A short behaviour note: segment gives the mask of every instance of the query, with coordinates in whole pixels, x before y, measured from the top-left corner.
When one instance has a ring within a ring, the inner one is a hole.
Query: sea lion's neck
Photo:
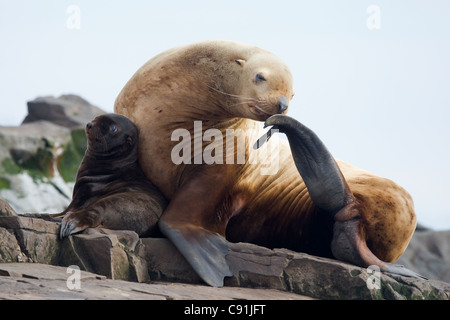
[[[138,166],[137,155],[132,153],[128,155],[121,157],[114,157],[98,156],[91,154],[88,149],[78,171],[78,176],[88,177],[99,178],[103,176],[109,176],[117,174],[119,170],[121,171],[133,169]]]
[[[87,199],[96,195],[101,190],[106,190],[112,182],[113,189],[107,189],[111,191],[121,186],[137,179],[136,173],[141,172],[136,155],[133,156],[134,160],[124,159],[99,159],[88,154],[83,159],[78,171],[76,181],[73,192],[73,198],[80,198],[79,194],[83,194],[82,198]],[[122,184],[113,183],[118,180],[122,180]]]

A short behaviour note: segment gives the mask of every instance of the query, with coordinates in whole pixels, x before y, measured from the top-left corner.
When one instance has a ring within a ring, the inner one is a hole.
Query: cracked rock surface
[[[220,300],[241,299],[250,300],[254,299],[263,300],[281,299],[286,300],[302,300],[310,298],[301,295],[269,289],[232,288],[234,287],[215,288],[199,285],[157,282],[153,283],[141,283],[119,280],[113,280],[89,272],[81,271],[80,283],[78,288],[67,284],[72,274],[67,272],[68,268],[34,263],[2,263],[0,267],[0,299],[15,299],[19,300],[38,299],[53,299],[58,300],[69,299],[84,300],[88,299],[141,300],[182,300],[186,299],[197,300],[203,300],[216,299]]]
[[[140,238],[132,231],[110,230],[98,228],[90,229],[62,240],[58,238],[59,222],[24,216],[9,215],[0,217],[0,297],[7,299],[24,299],[31,298],[54,299],[205,299],[303,299],[307,298],[328,299],[450,299],[450,284],[442,281],[414,279],[385,273],[375,274],[365,269],[339,261],[313,256],[284,249],[270,249],[246,243],[231,244],[227,260],[233,273],[233,277],[225,278],[225,288],[206,287],[183,257],[166,238]],[[76,266],[82,271],[82,291],[68,290],[66,283],[70,273],[66,272],[68,266]],[[378,286],[373,285],[373,277],[378,277]],[[176,292],[171,292],[170,288],[178,288]]]

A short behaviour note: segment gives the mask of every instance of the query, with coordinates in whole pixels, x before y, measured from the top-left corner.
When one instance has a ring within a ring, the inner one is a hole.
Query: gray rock
[[[438,231],[427,230],[419,232],[416,231],[408,247],[403,255],[399,259],[398,263],[408,266],[416,272],[430,279],[438,279],[446,282],[450,282],[450,231]]]
[[[18,278],[27,278],[45,280],[62,280],[66,281],[68,277],[67,268],[59,267],[45,264],[33,263],[2,263],[0,266],[0,276],[8,276]],[[96,279],[103,280],[107,277],[80,270],[80,280],[83,281]]]
[[[27,102],[28,110],[28,114],[22,123],[24,124],[44,120],[48,121],[57,125],[69,128],[80,126],[84,126],[87,122],[104,113],[101,109],[92,105],[87,101],[80,97],[75,95],[63,95],[57,98],[51,96],[45,97],[39,97],[34,100]]]
[[[57,237],[59,222],[30,217],[16,216],[0,217],[0,244],[3,262],[12,262],[25,261],[63,266],[78,265],[80,269],[102,275],[114,280],[126,280],[136,282],[158,281],[197,284],[203,284],[190,266],[176,249],[167,239],[149,238],[140,239],[134,232],[106,230],[101,228],[90,229],[59,241]],[[334,260],[317,257],[282,249],[273,250],[245,243],[230,244],[230,254],[226,257],[234,276],[225,279],[226,287],[268,289],[320,299],[450,299],[450,284],[444,282],[423,280],[386,274],[373,273],[369,270]],[[67,297],[76,298],[72,294]]]
[[[150,279],[161,281],[169,281],[189,283],[203,283],[200,278],[190,266],[182,255],[174,247],[171,242],[166,239],[160,238],[142,238],[140,241],[136,249],[136,254],[147,262],[149,275]]]
[[[81,271],[79,288],[71,288],[66,284],[72,274],[68,268],[39,264],[19,263],[4,264],[0,263],[0,299],[26,300],[31,299],[58,299],[80,299],[142,300],[225,300],[303,300],[311,298],[296,294],[268,289],[231,288],[214,288],[201,285],[193,285],[177,283],[140,283],[107,279],[103,276],[87,272]]]
[[[232,286],[262,288],[268,288],[297,293],[319,299],[450,299],[450,284],[438,281],[429,281],[384,273],[378,274],[371,273],[366,269],[335,260],[312,256],[307,254],[294,252],[286,249],[278,249],[272,250],[246,243],[231,244],[231,250],[227,258],[234,276],[225,279],[225,286]],[[166,270],[159,270],[163,277],[154,279],[158,280],[192,282],[192,269],[167,239],[142,239],[147,245],[143,248],[155,248],[156,244],[148,245],[151,242],[165,242],[163,252],[156,250],[149,250],[145,255],[148,261],[158,261],[158,267],[167,266],[171,269],[170,260],[177,263],[177,271],[174,278],[167,277],[168,273]],[[375,276],[379,277],[379,287],[370,288],[369,282]]]
[[[97,229],[87,229],[84,233],[72,236],[64,240],[70,242],[70,246],[79,260],[78,264],[86,270],[104,275],[111,279],[118,279],[142,282],[150,281],[148,273],[146,261],[135,255],[134,254],[134,249],[139,239],[136,233],[131,231],[115,231],[99,228]],[[60,262],[64,265],[64,260]]]
[[[23,253],[17,240],[12,231],[8,231],[10,230],[0,227],[0,262],[28,262],[29,260],[25,254]]]
[[[25,163],[27,157],[31,154],[36,154],[37,150],[49,148],[49,144],[56,145],[64,145],[68,143],[70,139],[70,129],[63,127],[44,121],[40,121],[33,123],[27,124],[17,127],[8,127],[0,126],[0,160],[12,157],[11,151],[16,154],[13,156],[15,157],[14,161]]]
[[[58,98],[50,97],[38,98],[28,103],[29,113],[22,125],[15,127],[6,127],[0,126],[0,198],[6,199],[15,210],[20,213],[29,212],[59,212],[65,209],[70,202],[76,174],[86,148],[86,139],[84,129],[85,124],[104,112],[78,96],[72,95],[64,95]]]
[[[17,216],[17,214],[14,210],[9,204],[8,202],[1,199],[0,200],[0,216]]]

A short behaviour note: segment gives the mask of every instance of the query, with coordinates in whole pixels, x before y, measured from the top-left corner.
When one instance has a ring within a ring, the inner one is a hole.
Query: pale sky
[[[126,82],[139,67],[153,56],[171,47],[208,39],[224,39],[252,43],[273,52],[285,61],[293,73],[295,94],[288,113],[315,131],[336,157],[399,183],[413,195],[419,222],[436,230],[450,229],[450,171],[449,167],[450,109],[450,0],[374,0],[246,1],[242,0],[212,1],[92,1],[70,0],[10,1],[0,0],[0,125],[19,125],[26,114],[26,101],[45,95],[77,94],[106,111],[112,112],[115,98]]]

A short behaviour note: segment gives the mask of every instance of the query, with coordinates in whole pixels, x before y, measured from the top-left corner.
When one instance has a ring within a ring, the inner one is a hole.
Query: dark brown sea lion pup
[[[289,146],[276,144],[272,139],[258,150],[248,148],[260,137],[258,121],[265,121],[272,115],[286,112],[293,93],[293,79],[288,67],[272,53],[255,46],[228,41],[207,41],[171,49],[158,55],[142,66],[125,85],[115,102],[115,112],[129,117],[140,130],[140,162],[145,174],[170,201],[159,223],[160,229],[175,245],[205,282],[214,286],[222,286],[224,276],[231,275],[226,259],[229,241],[246,241],[271,247],[284,247],[317,255],[342,259],[361,266],[375,264],[386,270],[403,274],[403,268],[387,267],[383,261],[393,262],[403,253],[413,233],[416,223],[412,199],[406,191],[392,181],[379,177],[341,161],[336,162],[346,180],[339,179],[335,162],[321,152],[303,155],[313,159],[306,164],[318,166],[318,170],[303,170],[300,177],[296,167],[306,149],[309,134],[302,134],[300,138],[288,131],[289,124],[275,123],[299,144],[293,148],[296,159],[294,164]],[[265,160],[275,156],[278,169],[268,174],[262,171],[266,162],[251,163],[250,158],[265,151]],[[246,135],[245,162],[238,162],[239,154],[227,157],[228,146],[238,150],[238,141]],[[235,132],[235,140],[221,150],[211,145],[226,139],[227,129]],[[173,152],[182,144],[183,149],[183,161],[174,161]],[[213,150],[216,161],[211,164],[201,160]],[[191,136],[193,141],[179,141],[182,135]],[[201,129],[196,129],[196,121],[201,121]],[[182,134],[174,137],[176,131]]]
[[[61,223],[60,234],[61,238],[88,228],[100,226],[110,229],[121,229],[132,230],[141,236],[152,235],[157,229],[157,223],[166,205],[166,200],[142,172],[138,162],[138,131],[135,125],[124,116],[116,114],[106,114],[97,117],[86,125],[86,134],[88,141],[87,149],[78,171],[74,188],[72,201],[65,211],[61,213],[64,217]]]

